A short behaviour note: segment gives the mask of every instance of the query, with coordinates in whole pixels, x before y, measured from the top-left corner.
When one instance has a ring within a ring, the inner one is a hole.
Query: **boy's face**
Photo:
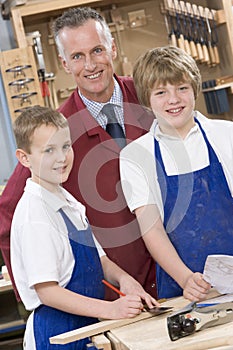
[[[161,131],[167,134],[176,136],[179,134],[180,137],[184,138],[193,126],[194,124],[194,119],[193,112],[195,104],[195,100],[194,93],[193,89],[190,83],[186,82],[173,85],[167,83],[164,85],[159,85],[154,87],[151,93],[150,98],[150,104],[153,111],[158,121]]]
[[[113,41],[110,51],[107,47],[106,37],[103,29],[100,24],[94,20],[89,20],[82,26],[74,28],[64,28],[60,34],[60,41],[64,49],[65,59],[61,58],[62,63],[66,71],[72,74],[80,91],[86,98],[99,102],[105,102],[109,100],[114,90],[113,69],[113,61],[116,56],[116,47]]]
[[[52,192],[56,191],[59,184],[64,182],[67,180],[73,164],[73,150],[71,144],[70,132],[68,127],[62,128],[57,128],[53,125],[42,125],[33,132],[32,141],[30,149],[32,153],[26,154],[28,163],[32,176],[32,180]]]

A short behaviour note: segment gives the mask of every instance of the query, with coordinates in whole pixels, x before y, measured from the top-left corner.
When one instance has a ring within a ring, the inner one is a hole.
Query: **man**
[[[59,18],[55,22],[53,27],[54,35],[58,48],[61,61],[66,72],[71,73],[78,87],[59,109],[68,119],[71,131],[74,153],[74,164],[68,180],[64,183],[64,187],[86,206],[88,217],[94,233],[110,258],[140,282],[148,293],[156,297],[155,272],[154,263],[140,236],[140,232],[137,222],[127,207],[120,184],[119,165],[119,153],[121,149],[114,139],[105,130],[108,122],[106,114],[101,110],[108,102],[113,104],[116,117],[125,135],[125,142],[128,143],[144,134],[149,128],[153,119],[139,104],[132,80],[128,77],[117,77],[113,71],[113,61],[116,57],[116,47],[108,27],[103,18],[95,11],[89,8],[75,8],[67,11]],[[0,200],[0,241],[3,257],[11,275],[11,269],[9,261],[9,235],[12,216],[16,205],[22,194],[26,179],[30,173],[18,164]],[[106,298],[112,300],[118,296],[113,292],[107,291]]]

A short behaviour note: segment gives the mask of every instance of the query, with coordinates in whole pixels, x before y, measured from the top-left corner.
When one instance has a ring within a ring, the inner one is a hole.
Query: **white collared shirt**
[[[158,207],[163,221],[163,207],[160,188],[157,177],[156,166],[154,151],[154,138],[156,138],[159,142],[162,157],[167,175],[175,175],[187,173],[201,169],[209,165],[209,160],[207,147],[200,129],[197,124],[192,128],[184,140],[166,135],[161,132],[158,126],[158,122],[155,120],[152,125],[149,132],[126,146],[120,153],[120,169],[122,186],[128,207],[132,212],[136,209],[147,205],[156,204]],[[206,134],[209,141],[222,165],[230,191],[233,197],[233,122],[224,120],[212,120],[205,117],[200,113],[196,111],[196,117],[201,124]]]
[[[106,102],[114,105],[114,109],[116,117],[118,122],[121,126],[124,132],[125,132],[124,120],[123,99],[123,95],[119,84],[115,78],[114,79],[114,89],[113,94],[108,102]],[[87,107],[88,110],[94,118],[103,129],[106,129],[107,121],[107,117],[102,111],[103,106],[107,103],[95,102],[95,101],[87,99],[86,97],[82,95],[80,91],[79,90],[79,94],[82,100]]]
[[[17,288],[27,310],[32,310],[39,306],[41,303],[34,288],[34,284],[51,281],[56,281],[60,286],[65,287],[68,283],[71,277],[75,261],[73,255],[68,236],[67,228],[61,214],[57,211],[62,208],[63,210],[78,229],[82,230],[87,228],[87,224],[85,212],[85,207],[80,203],[70,194],[66,190],[61,187],[61,191],[65,199],[63,200],[34,182],[29,178],[26,184],[25,191],[18,204],[15,211],[12,223],[11,234],[11,261],[13,273]],[[96,240],[95,241],[100,256],[106,255]]]

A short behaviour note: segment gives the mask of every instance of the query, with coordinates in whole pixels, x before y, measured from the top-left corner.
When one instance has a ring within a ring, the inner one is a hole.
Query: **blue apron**
[[[194,272],[203,272],[206,257],[211,254],[220,254],[233,255],[233,227],[232,223],[233,211],[233,202],[222,167],[199,122],[195,119],[199,126],[202,133],[208,149],[209,159],[209,166],[197,171],[181,175],[169,176],[166,173],[162,158],[158,141],[154,140],[156,164],[158,179],[161,191],[164,210],[164,226],[166,231],[178,254],[185,264]],[[168,298],[182,295],[183,291],[175,281],[157,264],[156,270],[156,274],[159,298]],[[164,259],[169,259],[169,257],[164,257]]]
[[[90,226],[85,230],[78,230],[63,211],[59,210],[64,220],[67,227],[70,242],[75,261],[75,263],[71,278],[65,289],[67,289],[79,294],[93,298],[104,299],[104,287],[102,283],[103,275],[103,271],[97,250],[94,243]],[[82,350],[86,349],[86,344],[90,342],[87,338],[64,345],[52,345],[48,342],[50,337],[88,325],[98,322],[96,318],[82,316],[70,314],[41,304],[34,312],[34,333],[36,344],[36,350],[43,350],[57,349],[66,350]]]

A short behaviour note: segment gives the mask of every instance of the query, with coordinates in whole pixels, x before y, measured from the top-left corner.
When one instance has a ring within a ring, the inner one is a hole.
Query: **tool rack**
[[[41,94],[37,72],[35,60],[31,47],[26,47],[22,48],[17,48],[12,50],[6,51],[0,53],[0,60],[1,72],[5,89],[10,114],[13,121],[17,116],[18,114],[26,108],[33,105],[43,105],[43,100]]]

